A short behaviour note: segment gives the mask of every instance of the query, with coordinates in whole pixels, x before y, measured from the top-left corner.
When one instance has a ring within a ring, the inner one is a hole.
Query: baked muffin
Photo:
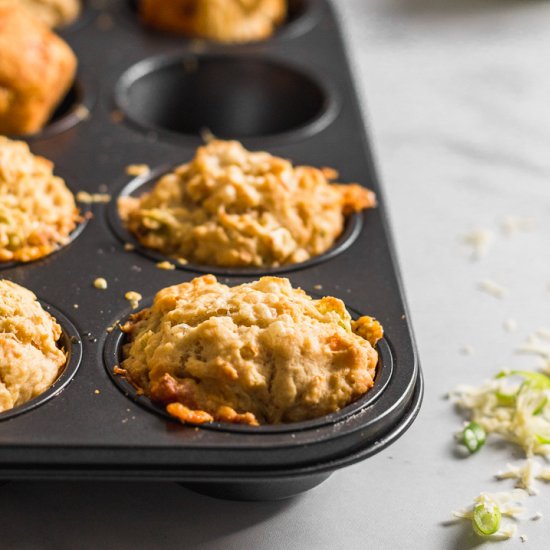
[[[0,136],[0,263],[15,261],[27,262],[48,255],[58,247],[67,243],[71,232],[79,220],[79,213],[73,196],[61,178],[53,175],[53,164],[44,158],[32,155],[26,143]]]
[[[249,424],[275,424],[308,420],[336,411],[364,395],[373,385],[378,356],[374,347],[383,334],[380,324],[368,316],[353,322],[342,301],[331,296],[315,300],[283,278],[263,277],[257,281],[230,288],[218,282],[213,275],[205,275],[189,282],[166,288],[157,293],[152,306],[132,316],[122,329],[128,335],[121,370],[131,382],[153,400],[167,406],[168,412],[184,422],[199,423],[215,421]]]
[[[39,395],[49,388],[57,378],[66,362],[65,355],[58,345],[62,330],[53,317],[43,309],[32,292],[8,280],[0,280],[0,412],[13,408]]]
[[[76,57],[69,46],[23,6],[13,0],[0,0],[0,133],[20,135],[35,133],[45,125],[58,105],[62,101],[74,80],[77,63]]]
[[[28,9],[35,16],[51,28],[58,27],[62,27],[68,25],[76,20],[80,13],[81,7],[79,0],[11,0],[22,5]]]
[[[139,0],[139,13],[143,22],[154,28],[223,42],[235,42],[240,43],[265,39],[272,35],[276,27],[285,20],[287,9],[286,0]]]
[[[199,148],[194,159],[161,178],[150,192],[138,198],[124,197],[119,200],[119,212],[127,227],[145,247],[151,248],[171,257],[200,264],[232,267],[247,266],[275,266],[301,262],[328,250],[342,232],[346,214],[376,205],[374,193],[358,185],[330,184],[327,176],[333,175],[331,171],[301,166],[295,167],[288,161],[263,152],[248,152],[239,142],[214,140],[207,145]]]

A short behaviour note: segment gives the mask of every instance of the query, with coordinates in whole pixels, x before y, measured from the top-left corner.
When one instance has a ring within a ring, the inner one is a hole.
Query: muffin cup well
[[[73,379],[80,365],[82,357],[82,341],[76,328],[66,316],[54,307],[40,300],[42,307],[53,316],[62,329],[62,334],[58,343],[58,347],[64,351],[67,359],[65,365],[55,381],[49,388],[39,395],[21,405],[0,413],[0,422],[7,420],[30,411],[43,404],[61,392]]]
[[[201,424],[200,428],[241,433],[272,434],[295,432],[314,429],[328,425],[333,425],[344,420],[371,405],[377,400],[387,387],[393,374],[393,358],[390,345],[386,337],[377,342],[376,348],[379,355],[379,360],[373,386],[365,395],[340,410],[321,417],[305,421],[273,425],[252,426],[218,422]],[[123,362],[123,347],[127,340],[126,336],[117,326],[127,321],[130,314],[136,312],[126,310],[114,329],[106,338],[103,355],[105,367],[110,377],[123,394],[140,405],[168,420],[179,423],[177,419],[168,414],[162,406],[156,403],[140,392],[122,375],[115,373],[115,368]],[[154,298],[150,298],[140,303],[140,310],[151,306]],[[362,315],[349,307],[348,310],[355,319]],[[312,296],[316,294],[307,292]]]
[[[118,199],[122,197],[138,197],[144,193],[150,191],[158,179],[176,167],[162,166],[151,171],[145,175],[136,177],[124,185],[113,197],[117,197],[107,205],[107,214],[110,227],[118,238],[124,243],[130,243],[136,251],[156,262],[168,261],[178,269],[200,273],[211,273],[215,275],[230,276],[250,276],[273,275],[294,271],[314,266],[333,258],[343,252],[351,246],[361,232],[363,224],[363,213],[354,213],[346,217],[343,231],[330,249],[323,253],[301,262],[273,267],[231,267],[211,266],[193,263],[181,264],[175,259],[165,255],[160,252],[142,245],[137,239],[125,226],[118,212]]]
[[[339,108],[337,97],[329,84],[310,74],[304,69],[256,55],[201,55],[179,53],[145,59],[130,67],[120,78],[115,89],[115,101],[127,120],[148,131],[158,132],[159,136],[185,138],[200,142],[205,132],[220,138],[243,139],[302,139],[319,132],[335,118]]]

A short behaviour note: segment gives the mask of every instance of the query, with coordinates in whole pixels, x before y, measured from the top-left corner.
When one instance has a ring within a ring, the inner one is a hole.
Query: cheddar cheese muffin
[[[81,5],[79,0],[9,0],[20,4],[26,8],[36,17],[51,28],[65,26],[75,21],[79,15],[81,10]]]
[[[66,95],[75,77],[77,61],[72,49],[44,23],[34,16],[30,10],[15,0],[0,0],[0,134],[10,134],[21,135],[34,133],[41,130]]]
[[[300,289],[294,289],[287,279],[271,277],[233,287],[220,284],[213,275],[205,275],[189,282],[166,288],[158,292],[151,307],[131,316],[123,328],[128,338],[121,367],[126,377],[154,401],[165,405],[168,412],[184,422],[199,423],[218,421],[253,425],[286,423],[311,419],[336,411],[361,397],[372,387],[379,356],[374,347],[383,334],[381,325],[370,316],[352,320],[342,301],[333,297],[313,299]]]
[[[154,28],[222,42],[236,42],[240,43],[265,39],[272,35],[276,27],[285,20],[287,9],[286,0],[139,0],[138,7],[140,16],[143,22]]]
[[[0,280],[0,412],[6,411],[39,395],[49,388],[57,378],[66,362],[65,353],[57,346],[62,333],[61,328],[50,314],[43,309],[32,292],[8,280]]]
[[[144,246],[180,260],[207,265],[232,267],[251,266],[276,266],[301,262],[327,251],[343,231],[346,215],[376,205],[374,192],[355,184],[346,185],[330,183],[328,177],[334,175],[332,171],[303,166],[293,167],[289,161],[263,152],[248,152],[239,142],[215,140],[199,148],[194,159],[161,178],[150,192],[138,197],[124,197],[119,200],[119,212],[128,229]]]
[[[32,155],[26,143],[0,136],[0,263],[15,261],[27,262],[47,255],[69,241],[70,234],[79,220],[79,214],[73,195],[67,188],[63,180],[53,174],[53,164],[44,158]]]

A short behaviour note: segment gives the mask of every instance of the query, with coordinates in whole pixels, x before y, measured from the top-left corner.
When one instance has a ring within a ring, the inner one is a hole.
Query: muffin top
[[[159,29],[182,33],[192,36],[223,42],[234,42],[239,43],[265,39],[272,35],[275,29],[285,18],[287,10],[287,0],[139,0],[138,7],[141,19],[147,24]]]
[[[70,24],[77,18],[80,12],[81,8],[80,0],[0,0],[0,2],[16,4],[24,7],[33,15],[51,28],[63,26]]]
[[[27,144],[0,136],[0,262],[17,261],[27,262],[45,256],[60,246],[68,242],[70,232],[75,228],[79,215],[74,198],[62,179],[53,175],[53,163],[30,152]]]
[[[374,347],[383,334],[381,325],[369,316],[353,321],[341,300],[331,297],[314,300],[300,289],[294,289],[287,279],[271,277],[233,287],[220,284],[213,275],[205,275],[186,283],[166,288],[158,292],[151,307],[131,316],[122,329],[129,336],[121,366],[127,378],[153,400],[167,406],[168,412],[185,422],[200,423],[213,420],[254,425],[261,423],[274,424],[312,419],[338,410],[362,396],[372,387],[379,355]]]
[[[144,246],[178,259],[200,264],[231,267],[250,266],[276,266],[304,261],[328,250],[342,232],[346,214],[376,205],[374,193],[356,184],[345,185],[329,183],[329,177],[335,176],[335,171],[304,166],[293,167],[289,161],[263,152],[248,152],[239,142],[215,140],[198,149],[194,159],[161,178],[151,191],[138,198],[124,197],[119,200],[119,211],[128,228]]]
[[[8,280],[0,280],[0,413],[22,404],[44,392],[56,379],[66,360],[65,354],[56,346],[61,334],[61,328],[52,316],[44,310],[32,292]]]

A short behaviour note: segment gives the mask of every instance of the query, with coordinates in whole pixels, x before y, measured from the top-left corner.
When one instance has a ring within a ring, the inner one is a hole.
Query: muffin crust
[[[127,378],[153,400],[167,406],[168,412],[185,422],[198,423],[217,421],[250,424],[274,424],[307,420],[336,411],[361,397],[372,387],[378,359],[374,346],[383,333],[380,324],[370,317],[352,321],[342,301],[332,297],[315,300],[299,289],[294,289],[287,279],[271,277],[233,287],[220,284],[213,275],[205,275],[189,282],[166,288],[157,293],[152,306],[132,316],[122,328],[128,337],[121,366]],[[370,340],[355,332],[355,327],[371,326]]]

